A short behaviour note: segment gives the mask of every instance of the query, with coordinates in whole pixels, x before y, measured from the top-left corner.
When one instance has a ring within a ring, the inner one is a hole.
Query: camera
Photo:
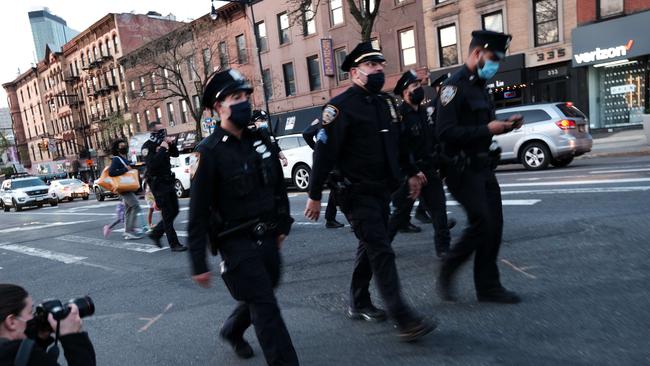
[[[53,331],[48,321],[48,314],[51,314],[56,321],[60,321],[66,318],[70,313],[70,306],[73,304],[77,305],[79,312],[79,316],[82,318],[93,315],[95,311],[95,307],[92,300],[88,295],[83,297],[73,298],[64,304],[64,303],[57,299],[47,299],[35,307],[34,315],[34,319],[38,329],[45,331]]]

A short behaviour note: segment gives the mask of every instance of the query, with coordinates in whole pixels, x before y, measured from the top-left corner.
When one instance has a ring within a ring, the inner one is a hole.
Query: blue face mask
[[[490,60],[485,60],[483,67],[478,68],[478,77],[484,80],[488,80],[495,76],[499,68],[499,62]]]

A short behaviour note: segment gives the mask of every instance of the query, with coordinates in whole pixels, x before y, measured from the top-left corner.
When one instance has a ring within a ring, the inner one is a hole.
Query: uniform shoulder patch
[[[325,126],[334,121],[338,116],[339,112],[338,108],[330,104],[328,104],[323,108],[322,119],[322,125]]]
[[[143,148],[141,151],[143,157],[146,157],[148,155],[149,151],[149,149],[147,148]]]
[[[451,102],[454,98],[457,92],[457,87],[452,85],[446,85],[441,89],[440,94],[440,99],[442,106],[445,106]]]

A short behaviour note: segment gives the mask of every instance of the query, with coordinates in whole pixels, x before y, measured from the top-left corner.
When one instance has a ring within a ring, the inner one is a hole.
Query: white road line
[[[177,230],[176,232],[178,237],[188,237],[188,235],[187,231]],[[120,229],[113,230],[112,232],[117,233],[122,233],[126,230],[124,228],[120,228]]]
[[[497,176],[503,176],[520,175],[531,174],[535,175],[542,174],[540,175],[558,174],[578,172],[585,171],[610,170],[612,167],[593,168],[595,167],[573,167],[568,169],[558,170],[527,171],[523,170],[518,172],[500,171],[501,170],[496,171]],[[631,165],[618,167],[619,169],[623,169],[645,167],[650,167],[650,165],[644,164],[638,164],[636,165]]]
[[[82,220],[84,221],[62,222],[58,222],[47,224],[34,226],[22,227],[18,227],[0,230],[0,234],[3,233],[8,233],[20,231],[25,231],[38,230],[51,227],[65,226],[78,224],[83,223],[90,222],[90,220]]]
[[[633,178],[631,179],[616,179],[594,180],[568,181],[535,182],[527,183],[512,183],[500,184],[500,187],[514,187],[537,186],[556,186],[579,185],[604,184],[627,183],[650,182],[650,178]]]
[[[632,186],[628,187],[604,187],[600,188],[596,187],[590,188],[573,188],[551,189],[532,190],[510,191],[502,191],[501,194],[504,195],[531,194],[567,194],[590,193],[618,193],[631,192],[648,191],[650,190],[650,186]]]
[[[22,254],[37,257],[43,258],[60,262],[67,264],[76,263],[88,258],[86,257],[74,256],[69,254],[59,253],[47,250],[34,248],[26,246],[11,244],[0,244],[0,249],[11,251]]]
[[[505,206],[529,206],[534,205],[542,201],[539,199],[505,199],[507,200],[502,200],[502,205]],[[457,201],[449,200],[447,202],[448,207],[449,206],[458,206],[460,205]]]
[[[143,244],[132,242],[118,242],[106,240],[73,235],[64,235],[66,236],[57,237],[54,239],[65,241],[77,243],[82,244],[88,244],[97,246],[128,250],[133,251],[147,253],[153,253],[167,249],[165,248],[159,248],[150,244]]]
[[[96,213],[74,212],[67,212],[57,211],[55,212],[22,212],[16,214],[23,215],[35,215],[54,216],[58,215],[69,216],[115,216],[115,213]],[[12,213],[15,214],[17,213]]]
[[[650,171],[650,168],[644,168],[640,169],[626,169],[612,170],[594,171],[590,171],[589,174],[600,174],[621,173],[642,172],[646,172]]]

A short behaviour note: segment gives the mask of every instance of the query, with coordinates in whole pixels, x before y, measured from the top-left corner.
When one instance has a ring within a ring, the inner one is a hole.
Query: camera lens
[[[78,307],[79,311],[79,316],[82,318],[86,317],[91,316],[95,313],[95,308],[94,303],[89,296],[82,297],[71,299],[68,303],[69,305],[74,303]]]

